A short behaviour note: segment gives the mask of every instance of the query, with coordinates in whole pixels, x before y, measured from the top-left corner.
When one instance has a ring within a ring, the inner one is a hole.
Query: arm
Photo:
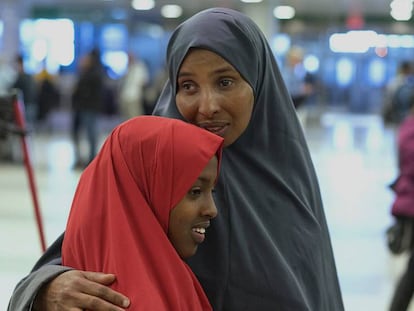
[[[33,310],[32,305],[35,297],[40,288],[51,280],[55,278],[62,273],[71,269],[64,266],[50,264],[43,267],[36,271],[32,272],[18,283],[9,302],[8,311],[22,311]]]
[[[16,287],[9,302],[8,311],[67,310],[76,308],[94,310],[117,310],[122,311],[121,306],[126,307],[129,305],[128,299],[123,295],[112,290],[108,287],[115,279],[115,275],[92,272],[86,272],[74,270],[68,267],[61,266],[61,249],[63,238],[63,233],[47,250],[38,261],[29,275],[19,282]]]

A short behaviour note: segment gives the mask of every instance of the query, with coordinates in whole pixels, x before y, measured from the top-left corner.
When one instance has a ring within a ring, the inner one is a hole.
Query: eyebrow
[[[203,177],[198,177],[197,180],[201,181],[203,183],[209,183],[211,180],[211,178]]]
[[[212,75],[217,74],[221,74],[229,72],[237,72],[234,68],[229,65],[226,65],[222,67],[215,70],[210,74]],[[193,73],[184,71],[180,71],[178,74],[178,78],[182,77],[186,77],[194,75]]]

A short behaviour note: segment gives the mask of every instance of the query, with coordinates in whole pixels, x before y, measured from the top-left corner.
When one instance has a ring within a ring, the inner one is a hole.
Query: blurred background
[[[111,79],[118,79],[126,72],[129,52],[140,58],[148,68],[151,81],[164,68],[165,47],[171,32],[179,23],[199,10],[214,6],[224,6],[241,10],[250,16],[259,24],[266,35],[280,64],[285,63],[287,53],[293,45],[303,48],[303,68],[317,77],[319,102],[326,106],[339,106],[353,112],[375,112],[380,109],[383,86],[395,75],[399,62],[411,58],[414,43],[411,14],[412,1],[406,0],[346,0],[281,1],[273,0],[238,0],[174,1],[156,0],[75,0],[71,1],[25,0],[0,0],[0,53],[3,60],[13,60],[18,53],[23,56],[25,69],[28,73],[37,74],[44,68],[51,74],[59,74],[64,81],[62,86],[65,90],[69,88],[67,79],[76,72],[79,59],[93,48],[100,48],[103,63]],[[61,109],[67,104],[63,98],[60,104]]]
[[[25,143],[28,147],[30,163],[25,162],[21,138],[11,131],[0,128],[0,309],[5,310],[12,291],[17,282],[26,275],[42,252],[28,173],[31,166],[42,219],[46,245],[50,245],[64,229],[71,201],[78,179],[90,153],[90,140],[81,126],[75,130],[77,111],[73,104],[78,82],[82,77],[85,57],[96,54],[103,71],[103,95],[100,110],[96,113],[97,131],[95,139],[98,148],[112,128],[130,116],[124,109],[124,86],[131,85],[140,92],[134,95],[141,106],[134,114],[150,114],[165,80],[165,57],[166,45],[173,29],[188,17],[203,9],[216,6],[233,8],[244,12],[257,22],[267,37],[292,96],[307,139],[319,178],[338,268],[346,309],[351,311],[386,310],[396,283],[406,265],[408,254],[391,255],[386,245],[385,231],[393,220],[390,211],[394,196],[389,186],[398,175],[396,137],[399,121],[384,119],[384,110],[390,100],[393,83],[404,74],[404,65],[414,62],[414,46],[413,1],[409,0],[244,0],[204,0],[200,1],[170,0],[0,0],[0,96],[7,97],[11,89],[20,88],[24,106],[24,114],[28,131]],[[7,120],[0,100],[0,120]]]
[[[71,1],[25,0],[0,0],[0,50],[3,58],[12,59],[18,53],[23,54],[26,71],[36,74],[44,67],[51,73],[66,76],[74,73],[80,57],[96,46],[101,50],[103,64],[107,66],[111,78],[117,79],[125,73],[127,65],[127,52],[131,51],[142,59],[148,67],[151,79],[163,68],[165,46],[172,29],[185,19],[201,9],[214,6],[223,6],[238,9],[249,15],[260,25],[267,36],[276,56],[283,63],[290,46],[301,46],[304,50],[304,65],[307,70],[317,75],[321,90],[320,95],[325,105],[345,106],[353,112],[375,112],[379,108],[382,88],[395,73],[399,62],[411,57],[414,44],[410,6],[413,1],[403,0],[363,0],[345,0],[281,1],[271,0],[243,2],[239,0],[174,1],[156,0],[75,0]]]

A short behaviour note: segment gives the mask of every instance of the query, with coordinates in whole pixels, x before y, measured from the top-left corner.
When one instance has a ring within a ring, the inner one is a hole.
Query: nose
[[[205,88],[202,92],[199,99],[199,107],[198,109],[199,113],[208,118],[210,118],[220,110],[220,107],[218,95],[213,90],[209,88]]]
[[[208,201],[205,207],[202,211],[203,216],[206,216],[212,219],[216,217],[218,213],[215,203],[212,197],[211,195],[211,197]]]

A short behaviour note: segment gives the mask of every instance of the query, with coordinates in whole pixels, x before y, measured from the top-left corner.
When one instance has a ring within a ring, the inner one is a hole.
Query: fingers
[[[41,307],[43,311],[56,310],[62,311],[67,310],[77,310],[106,311],[122,311],[129,306],[129,301],[127,297],[106,286],[113,283],[115,279],[115,275],[92,272],[87,272],[72,270],[61,274],[51,281],[44,289],[36,299]]]
[[[99,303],[99,299],[114,305],[125,308],[129,306],[129,299],[125,296],[106,286],[113,283],[116,279],[115,275],[111,274],[106,274],[94,272],[82,272],[87,280],[87,282],[80,284],[84,293],[89,295],[94,302],[92,303]],[[97,302],[96,299],[92,299],[93,298],[99,298]]]
[[[80,311],[82,310],[95,311],[124,311],[126,310],[112,303],[95,296],[86,294],[78,294],[80,295],[76,298],[82,302],[80,306]],[[125,308],[127,307],[126,305]]]
[[[93,282],[99,283],[103,285],[107,285],[108,286],[114,282],[116,278],[114,274],[107,274],[98,272],[94,272],[82,271],[80,272],[89,280]]]

